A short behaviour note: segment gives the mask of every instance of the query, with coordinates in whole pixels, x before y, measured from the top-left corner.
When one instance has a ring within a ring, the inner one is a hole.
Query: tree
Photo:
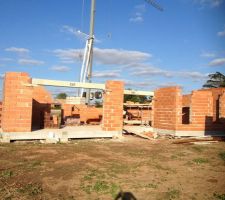
[[[209,78],[203,86],[203,88],[212,88],[225,87],[225,76],[221,73],[219,72],[215,72],[217,73],[209,74],[208,76]]]
[[[58,95],[57,93],[56,99],[66,99],[67,95],[66,93],[59,93]]]
[[[133,102],[144,103],[148,100],[146,96],[132,95],[124,95],[124,102],[131,101]]]
[[[142,103],[151,102],[151,97],[139,95],[126,95],[125,93],[124,98],[124,103],[126,103],[128,101]],[[129,87],[127,90],[131,90]]]

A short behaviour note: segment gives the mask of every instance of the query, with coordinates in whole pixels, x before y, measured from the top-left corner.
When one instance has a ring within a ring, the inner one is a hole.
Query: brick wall
[[[157,90],[154,92],[153,109],[153,126],[154,128],[170,130],[175,130],[178,123],[179,122],[181,122],[181,106],[182,108],[181,89],[178,87],[169,87],[165,88],[161,88]]]
[[[187,95],[183,95],[182,98],[182,106],[185,107],[190,107],[191,103],[191,96],[193,95],[189,94]]]
[[[209,120],[207,120],[207,116],[208,118],[211,117],[212,119],[213,113],[213,99],[212,92],[210,91],[193,91],[192,95],[191,104],[191,123],[198,127],[202,128],[204,129],[206,125],[209,125]]]
[[[3,99],[2,122],[2,128],[4,132],[14,132],[27,131],[31,131],[32,109],[32,87],[25,85],[31,83],[31,79],[27,73],[19,72],[7,72],[5,75],[4,81],[3,92]]]
[[[126,111],[133,116],[135,117],[133,118],[140,118],[141,120],[141,117],[143,121],[152,121],[152,108],[144,108],[140,109],[142,108],[138,109],[137,107],[128,108],[130,107],[128,105]]]
[[[0,102],[0,129],[2,126],[1,127],[2,120],[2,102]]]
[[[219,99],[219,109],[220,113],[219,111],[220,121],[223,121],[221,122],[225,123],[225,92],[223,92],[223,95],[222,93]]]
[[[155,95],[153,105],[153,116],[154,114],[153,127],[155,128],[167,130],[184,131],[225,131],[225,125],[223,116],[225,111],[224,106],[224,94],[223,89],[219,88],[217,89],[201,90],[193,91],[192,94],[188,95],[181,96],[181,92],[179,88],[175,87],[171,87],[167,88],[162,88],[155,91]],[[183,107],[190,107],[190,109],[184,113],[182,113]],[[190,119],[190,123],[183,123],[188,121],[187,119]],[[221,114],[218,117],[218,111]],[[217,116],[218,120],[215,120]],[[219,101],[219,106],[217,105]]]
[[[211,91],[213,96],[213,121],[215,122],[219,122],[219,111],[220,113],[219,109],[220,111],[219,106],[219,100],[220,96],[224,93],[222,92],[225,92],[225,88],[212,88],[208,89],[201,90],[203,91]]]
[[[106,91],[104,95],[103,106],[103,122],[102,126],[103,130],[108,131],[117,131],[122,132],[123,124],[123,109],[124,89],[124,82],[120,81],[107,81],[106,84]]]
[[[33,102],[32,111],[32,130],[40,129],[45,128],[47,123],[49,123],[50,117],[50,110],[51,104],[54,101],[51,95],[45,88],[41,86],[36,86],[38,87],[33,87],[33,92],[32,97],[33,99],[32,104]]]
[[[67,117],[73,116],[77,116],[80,117],[80,122],[84,123],[88,123],[95,120],[98,121],[100,121],[102,117],[102,108],[97,108],[93,106],[89,106],[80,104],[72,105],[74,104],[62,104],[63,114],[64,120]]]

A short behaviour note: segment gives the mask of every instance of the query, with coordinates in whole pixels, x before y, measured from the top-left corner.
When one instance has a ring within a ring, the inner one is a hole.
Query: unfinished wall
[[[223,118],[224,108],[223,104],[224,100],[224,93],[222,88],[215,89],[201,90],[193,91],[192,94],[188,95],[181,96],[181,92],[179,88],[163,88],[156,91],[153,106],[154,104],[154,121],[153,126],[157,132],[168,133],[180,135],[199,135],[210,134],[214,135],[224,133],[225,131],[225,124]]]
[[[26,85],[31,83],[31,79],[27,73],[19,72],[7,72],[5,75],[4,81],[3,92],[3,98],[2,121],[2,128],[4,132],[14,132],[31,131],[32,109],[32,87]]]
[[[219,111],[220,122],[225,124],[225,90],[222,95],[221,93],[221,95],[219,99],[219,109],[220,113]]]
[[[66,103],[62,104],[63,114],[64,119],[68,118],[69,117],[79,117],[81,123],[91,123],[97,121],[95,122],[100,122],[102,118],[102,116],[103,108],[97,108],[93,106],[89,106],[81,104],[75,104],[77,105],[71,104],[64,104]]]
[[[157,90],[154,92],[153,113],[153,127],[157,129],[170,130],[176,130],[176,127],[178,123],[178,121],[181,121],[180,116],[181,118],[181,108],[182,104],[181,97],[181,89],[178,87],[169,87],[165,88],[161,88]]]
[[[2,102],[0,102],[0,129],[2,126]]]
[[[183,95],[182,98],[182,107],[190,107],[191,103],[191,96],[193,95],[189,94],[186,94],[188,95]]]
[[[32,130],[41,129],[47,127],[48,123],[49,125],[50,117],[50,107],[52,102],[53,104],[53,99],[51,95],[44,87],[38,86],[33,88],[33,93],[32,95],[33,99],[32,104],[33,102],[32,111]]]
[[[142,119],[144,121],[152,121],[152,109],[151,107],[149,108],[144,107],[144,108],[131,107],[127,106],[126,108],[126,112],[127,111],[130,116],[131,114],[132,119]]]
[[[102,126],[103,130],[108,131],[115,131],[122,132],[123,124],[123,109],[124,89],[124,82],[120,81],[107,81],[105,86],[106,90],[104,95],[103,106],[103,122]]]

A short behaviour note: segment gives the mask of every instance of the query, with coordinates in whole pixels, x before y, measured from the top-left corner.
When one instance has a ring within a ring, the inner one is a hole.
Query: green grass
[[[225,200],[225,194],[220,194],[214,193],[213,195],[215,199],[220,200]]]
[[[157,185],[152,183],[150,183],[146,185],[143,187],[155,189],[157,188]]]
[[[219,155],[220,158],[224,161],[225,161],[225,152],[220,152]]]
[[[165,198],[169,200],[173,200],[179,198],[180,196],[180,191],[176,189],[170,189],[169,187],[168,192],[166,192],[166,194]]]
[[[114,199],[120,190],[120,189],[119,185],[115,184],[116,183],[109,182],[111,176],[106,172],[108,171],[104,171],[93,169],[89,169],[86,175],[82,178],[80,187],[85,193],[89,194],[93,193],[104,194],[110,194]]]
[[[93,191],[97,192],[98,193],[107,193],[110,187],[108,183],[105,181],[97,180],[93,186]]]
[[[193,159],[192,161],[197,164],[202,164],[209,163],[209,160],[205,158],[195,158],[197,159]]]
[[[1,178],[7,179],[12,177],[13,175],[13,171],[9,170],[6,170],[2,171],[2,173],[0,175]]]
[[[206,147],[198,145],[194,146],[191,148],[195,151],[199,152],[199,153],[203,152],[206,148]]]
[[[43,191],[41,184],[37,183],[32,183],[28,184],[18,189],[18,192],[23,193],[25,193],[31,196],[35,196],[42,193]]]

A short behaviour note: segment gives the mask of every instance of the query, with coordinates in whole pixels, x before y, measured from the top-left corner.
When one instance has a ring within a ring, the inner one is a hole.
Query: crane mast
[[[95,6],[96,8],[96,0],[91,0],[91,4],[90,23],[90,28],[89,35],[86,42],[83,59],[81,71],[80,76],[80,82],[87,82],[85,81],[91,82],[92,76],[93,55],[94,34],[95,13],[96,11]],[[153,0],[144,0],[148,3],[157,9],[161,11],[163,11],[163,8],[157,3]],[[90,104],[90,89],[88,89],[86,95],[86,103],[89,104]],[[83,89],[81,89],[80,94],[81,98],[83,95]]]

